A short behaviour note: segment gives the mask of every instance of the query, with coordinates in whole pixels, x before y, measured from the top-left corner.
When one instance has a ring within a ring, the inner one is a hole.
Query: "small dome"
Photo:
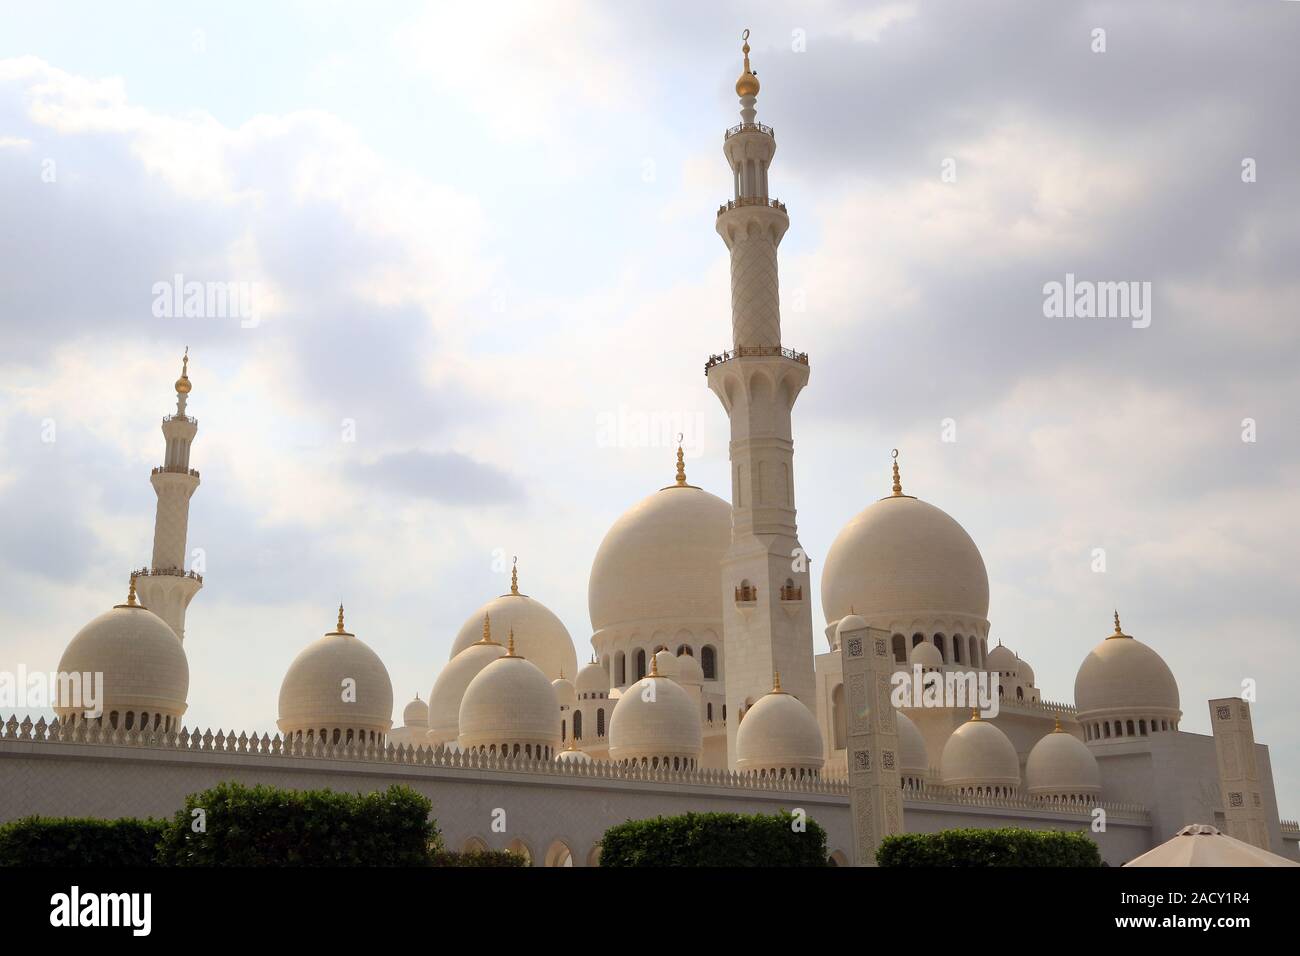
[[[849,632],[862,629],[867,627],[866,621],[860,616],[854,613],[850,613],[839,619],[837,626],[837,635],[841,632]]]
[[[816,719],[809,709],[794,696],[781,690],[778,681],[773,691],[760,698],[745,714],[737,729],[736,742],[736,770],[752,772],[791,769],[821,770],[824,762],[823,743]]]
[[[505,647],[491,638],[490,619],[484,618],[482,635],[478,641],[458,653],[439,673],[432,688],[429,704],[429,740],[439,743],[453,742],[458,739],[460,706],[467,686],[485,666],[505,654]]]
[[[572,708],[576,704],[577,698],[576,690],[573,683],[563,677],[551,682],[559,706]]]
[[[1023,659],[1016,656],[1018,676],[1024,684],[1032,686],[1034,683],[1035,675],[1030,665]]]
[[[658,675],[676,680],[679,676],[679,667],[676,656],[669,650],[663,649],[654,654]]]
[[[679,683],[685,686],[702,686],[704,679],[703,670],[701,665],[692,655],[684,653],[676,657],[677,679]]]
[[[1000,673],[1016,674],[1019,666],[1019,658],[1008,648],[999,644],[991,650],[987,656],[985,664],[986,669],[996,671]]]
[[[577,675],[575,689],[578,694],[607,694],[609,690],[609,677],[601,664],[592,662],[583,666]]]
[[[403,725],[409,727],[418,727],[427,729],[429,716],[429,707],[427,703],[420,699],[418,695],[406,705],[403,712]]]
[[[1073,735],[1062,730],[1058,721],[1056,730],[1044,736],[1032,749],[1027,759],[1025,770],[1026,788],[1031,796],[1078,796],[1099,794],[1101,790],[1099,769],[1096,760],[1085,743]]]
[[[1176,720],[1181,717],[1179,693],[1174,676],[1159,654],[1143,643],[1121,632],[1116,614],[1115,632],[1093,649],[1078,670],[1075,683],[1075,701],[1080,721],[1097,718],[1149,715]]]
[[[896,711],[897,722],[900,745],[900,771],[904,776],[923,777],[929,772],[929,760],[924,738],[914,723],[902,711]]]
[[[913,665],[918,664],[925,670],[938,670],[944,667],[941,652],[929,641],[924,641],[912,648],[910,661]]]
[[[454,640],[449,658],[453,658],[466,648],[479,641],[484,617],[488,614],[497,634],[515,633],[519,654],[541,668],[549,680],[558,679],[562,673],[572,675],[577,673],[577,656],[570,634],[558,617],[541,603],[517,590],[517,576],[513,577],[511,591],[486,603],[467,619]]]
[[[151,611],[136,603],[133,586],[127,604],[119,605],[90,621],[72,638],[59,661],[58,672],[102,674],[97,686],[103,718],[107,718],[116,711],[119,715],[118,728],[125,728],[125,717],[128,712],[134,713],[132,730],[140,727],[134,721],[144,714],[157,715],[178,719],[186,712],[189,680],[188,662],[182,644],[170,627]],[[58,699],[54,707],[60,721],[85,718],[85,700]]]
[[[589,612],[594,632],[661,620],[722,622],[722,560],[731,544],[732,507],[727,501],[694,486],[673,484],[646,497],[620,516],[605,535],[594,559],[589,582]]]
[[[953,732],[946,743],[941,756],[940,771],[944,786],[959,789],[1002,787],[1016,789],[1020,784],[1019,758],[1013,744],[1003,732],[991,723],[976,716]]]
[[[899,495],[876,501],[851,520],[838,534],[826,557],[822,575],[822,605],[829,624],[854,611],[872,624],[889,629],[896,618],[921,615],[964,616],[986,624],[989,596],[987,572],[978,548],[962,526],[943,511],[916,498]]]
[[[591,756],[585,752],[576,748],[571,740],[569,747],[559,752],[556,758],[559,761],[567,763],[578,763],[585,764],[593,762]]]
[[[610,758],[615,761],[652,761],[656,758],[679,758],[692,767],[702,751],[702,728],[698,702],[675,681],[656,674],[653,665],[651,673],[632,685],[620,696],[611,716],[609,730]]]
[[[345,631],[340,606],[338,626],[300,652],[288,668],[280,689],[278,727],[285,734],[325,729],[356,729],[387,733],[392,726],[393,694],[388,672],[382,661],[372,649],[353,634]],[[346,687],[355,689],[355,701],[343,692]]]
[[[552,684],[538,666],[514,653],[512,646],[507,654],[487,664],[470,682],[462,698],[459,715],[459,744],[464,749],[514,745],[546,746],[554,750],[560,743],[559,704]]]

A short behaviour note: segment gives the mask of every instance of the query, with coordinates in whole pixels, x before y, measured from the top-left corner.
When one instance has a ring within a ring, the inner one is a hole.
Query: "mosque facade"
[[[407,702],[396,725],[391,678],[379,654],[348,626],[341,606],[330,629],[295,656],[281,684],[274,735],[187,727],[189,672],[184,646],[186,613],[204,580],[185,566],[188,512],[201,477],[189,464],[198,424],[189,414],[188,355],[176,384],[176,411],[163,420],[164,460],[150,477],[157,499],[152,561],[131,574],[127,599],[90,622],[66,645],[57,672],[102,674],[101,712],[88,715],[64,686],[51,722],[0,718],[0,821],[27,815],[169,816],[189,794],[227,779],[358,791],[404,782],[429,796],[445,838],[453,848],[515,848],[537,865],[592,865],[605,828],[625,820],[697,810],[756,812],[801,808],[827,829],[833,863],[856,864],[851,809],[842,635],[868,630],[886,640],[896,674],[930,688],[983,685],[997,700],[903,699],[897,710],[897,770],[906,831],[1007,825],[1089,831],[1112,866],[1137,857],[1192,823],[1212,823],[1255,845],[1300,861],[1300,828],[1279,818],[1267,746],[1255,742],[1247,701],[1208,701],[1214,736],[1184,732],[1178,684],[1164,659],[1112,618],[1112,630],[1082,657],[1070,704],[1044,699],[1028,661],[998,642],[989,647],[989,579],[979,548],[959,523],[939,508],[905,492],[897,460],[891,489],[845,524],[826,557],[820,580],[824,631],[813,635],[810,574],[797,529],[791,411],[809,376],[809,357],[784,344],[779,302],[778,247],[789,225],[788,210],[768,189],[776,135],[756,118],[759,87],[746,46],[737,90],[741,121],[723,135],[733,194],[717,211],[716,228],[731,258],[732,344],[706,363],[707,382],[730,420],[730,500],[690,484],[681,450],[672,481],[639,501],[613,523],[595,555],[589,581],[590,647],[581,666],[570,632],[539,598],[524,592],[516,566],[509,591],[469,611],[426,695]]]

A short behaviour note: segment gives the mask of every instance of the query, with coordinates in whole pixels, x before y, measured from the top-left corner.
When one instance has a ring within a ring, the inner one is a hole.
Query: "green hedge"
[[[910,833],[884,837],[877,853],[877,864],[882,867],[1098,867],[1102,865],[1097,845],[1086,833],[1033,830],[1020,828],[986,829],[948,829],[930,834]]]
[[[168,825],[167,820],[133,819],[56,818],[31,816],[0,825],[0,867],[138,867],[152,865],[159,840]]]
[[[436,828],[429,818],[431,802],[410,788],[396,785],[383,792],[356,795],[325,790],[297,791],[259,785],[252,788],[229,781],[204,792],[188,795],[184,809],[177,812],[160,843],[158,861],[164,865],[183,866],[426,866],[432,853],[442,848]],[[206,829],[196,833],[193,826],[198,808],[204,811]]]
[[[794,815],[785,811],[771,815],[745,815],[733,813],[689,813],[677,816],[625,822],[608,829],[602,837],[601,867],[655,867],[659,866],[750,867],[827,866],[826,833],[814,820],[806,820],[804,832],[796,832]]]
[[[524,867],[528,865],[526,860],[522,855],[508,851],[477,851],[469,852],[439,851],[432,854],[430,864],[435,867]]]

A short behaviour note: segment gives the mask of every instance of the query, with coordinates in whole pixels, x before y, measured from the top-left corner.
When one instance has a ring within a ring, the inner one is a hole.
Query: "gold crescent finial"
[[[511,589],[511,594],[515,595],[519,594],[518,584],[517,563],[517,556],[514,556],[512,566]]]
[[[490,615],[485,612],[483,624],[481,643],[493,643],[491,636],[490,625]]]
[[[650,657],[650,665],[649,672],[647,676],[652,677],[657,677],[659,676],[657,668],[657,655],[653,654]]]
[[[1059,716],[1057,716],[1055,720],[1055,728],[1054,733],[1063,733]]]
[[[513,630],[512,624],[509,630],[507,652],[506,657],[513,657],[517,656],[515,652],[515,644]]]
[[[191,391],[191,384],[188,378],[188,346],[186,346],[183,356],[183,366],[181,375],[176,381],[174,386],[177,393],[182,395],[187,394]]]
[[[772,693],[781,694],[785,692],[782,689],[780,680],[779,669],[774,668],[774,677]]]
[[[903,496],[899,467],[897,459],[899,454],[898,449],[894,448],[892,452],[893,463],[892,467],[893,477],[892,496]]]
[[[132,574],[129,581],[129,587],[127,599],[127,605],[133,607],[139,606],[137,603],[136,580],[136,575]]]
[[[678,441],[677,458],[676,485],[680,487],[686,486],[687,482],[684,463],[684,453],[682,443],[685,435],[679,432]]]
[[[981,720],[978,708],[973,708],[971,718],[972,721],[979,721]]]
[[[1108,636],[1108,639],[1121,638],[1129,637],[1121,629],[1120,619],[1117,610],[1114,611],[1114,633]]]
[[[760,87],[756,76],[752,71],[749,59],[750,47],[748,41],[751,32],[746,28],[742,34],[742,52],[744,57],[743,70],[735,86],[737,94],[742,97],[757,95]]]
[[[340,603],[338,611],[336,630],[336,633],[342,634],[345,633],[344,618],[344,608],[342,603]]]

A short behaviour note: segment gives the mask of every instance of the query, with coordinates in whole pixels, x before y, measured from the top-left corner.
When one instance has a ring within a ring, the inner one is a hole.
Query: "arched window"
[[[134,719],[134,711],[127,711],[125,718],[125,729],[129,731],[133,729]]]
[[[706,704],[706,718],[709,723],[711,723],[713,719],[713,705],[711,702]]]
[[[1131,719],[1127,721],[1127,736],[1134,736],[1135,734],[1134,722]]]
[[[843,684],[837,684],[832,693],[832,705],[833,737],[834,749],[839,750],[845,748],[847,735]]]
[[[645,649],[638,649],[636,653],[636,681],[645,677],[647,673],[647,657]]]
[[[582,711],[575,711],[573,716],[574,738],[576,740],[582,740]]]
[[[615,655],[614,663],[615,675],[615,682],[617,686],[622,686],[626,684],[626,665],[624,652],[618,651]]]
[[[597,738],[605,736],[605,712],[604,708],[599,708],[597,711]]]
[[[1017,685],[1016,692],[1017,700],[1023,700],[1024,697],[1023,688]]]
[[[562,733],[561,738],[563,742],[567,741],[567,722],[562,718],[561,725],[561,729]],[[579,718],[580,712],[575,712],[575,729]]]
[[[925,639],[923,634],[918,633],[914,633],[912,637],[912,646],[913,648],[922,643]]]
[[[958,664],[963,663],[963,657],[962,646],[964,642],[963,636],[958,634],[953,636],[952,645],[952,662]]]
[[[694,657],[693,651],[689,645],[683,644],[678,647],[676,652],[676,656],[682,656],[683,654]]]
[[[946,639],[944,635],[936,633],[933,637],[933,642],[936,648],[940,653],[941,660],[947,664],[949,657],[946,648]]]
[[[716,650],[711,646],[704,646],[701,652],[701,668],[705,679],[712,680],[717,679],[716,668]]]
[[[892,638],[892,645],[895,661],[899,663],[906,663],[907,657],[906,638],[901,634],[894,634]]]

